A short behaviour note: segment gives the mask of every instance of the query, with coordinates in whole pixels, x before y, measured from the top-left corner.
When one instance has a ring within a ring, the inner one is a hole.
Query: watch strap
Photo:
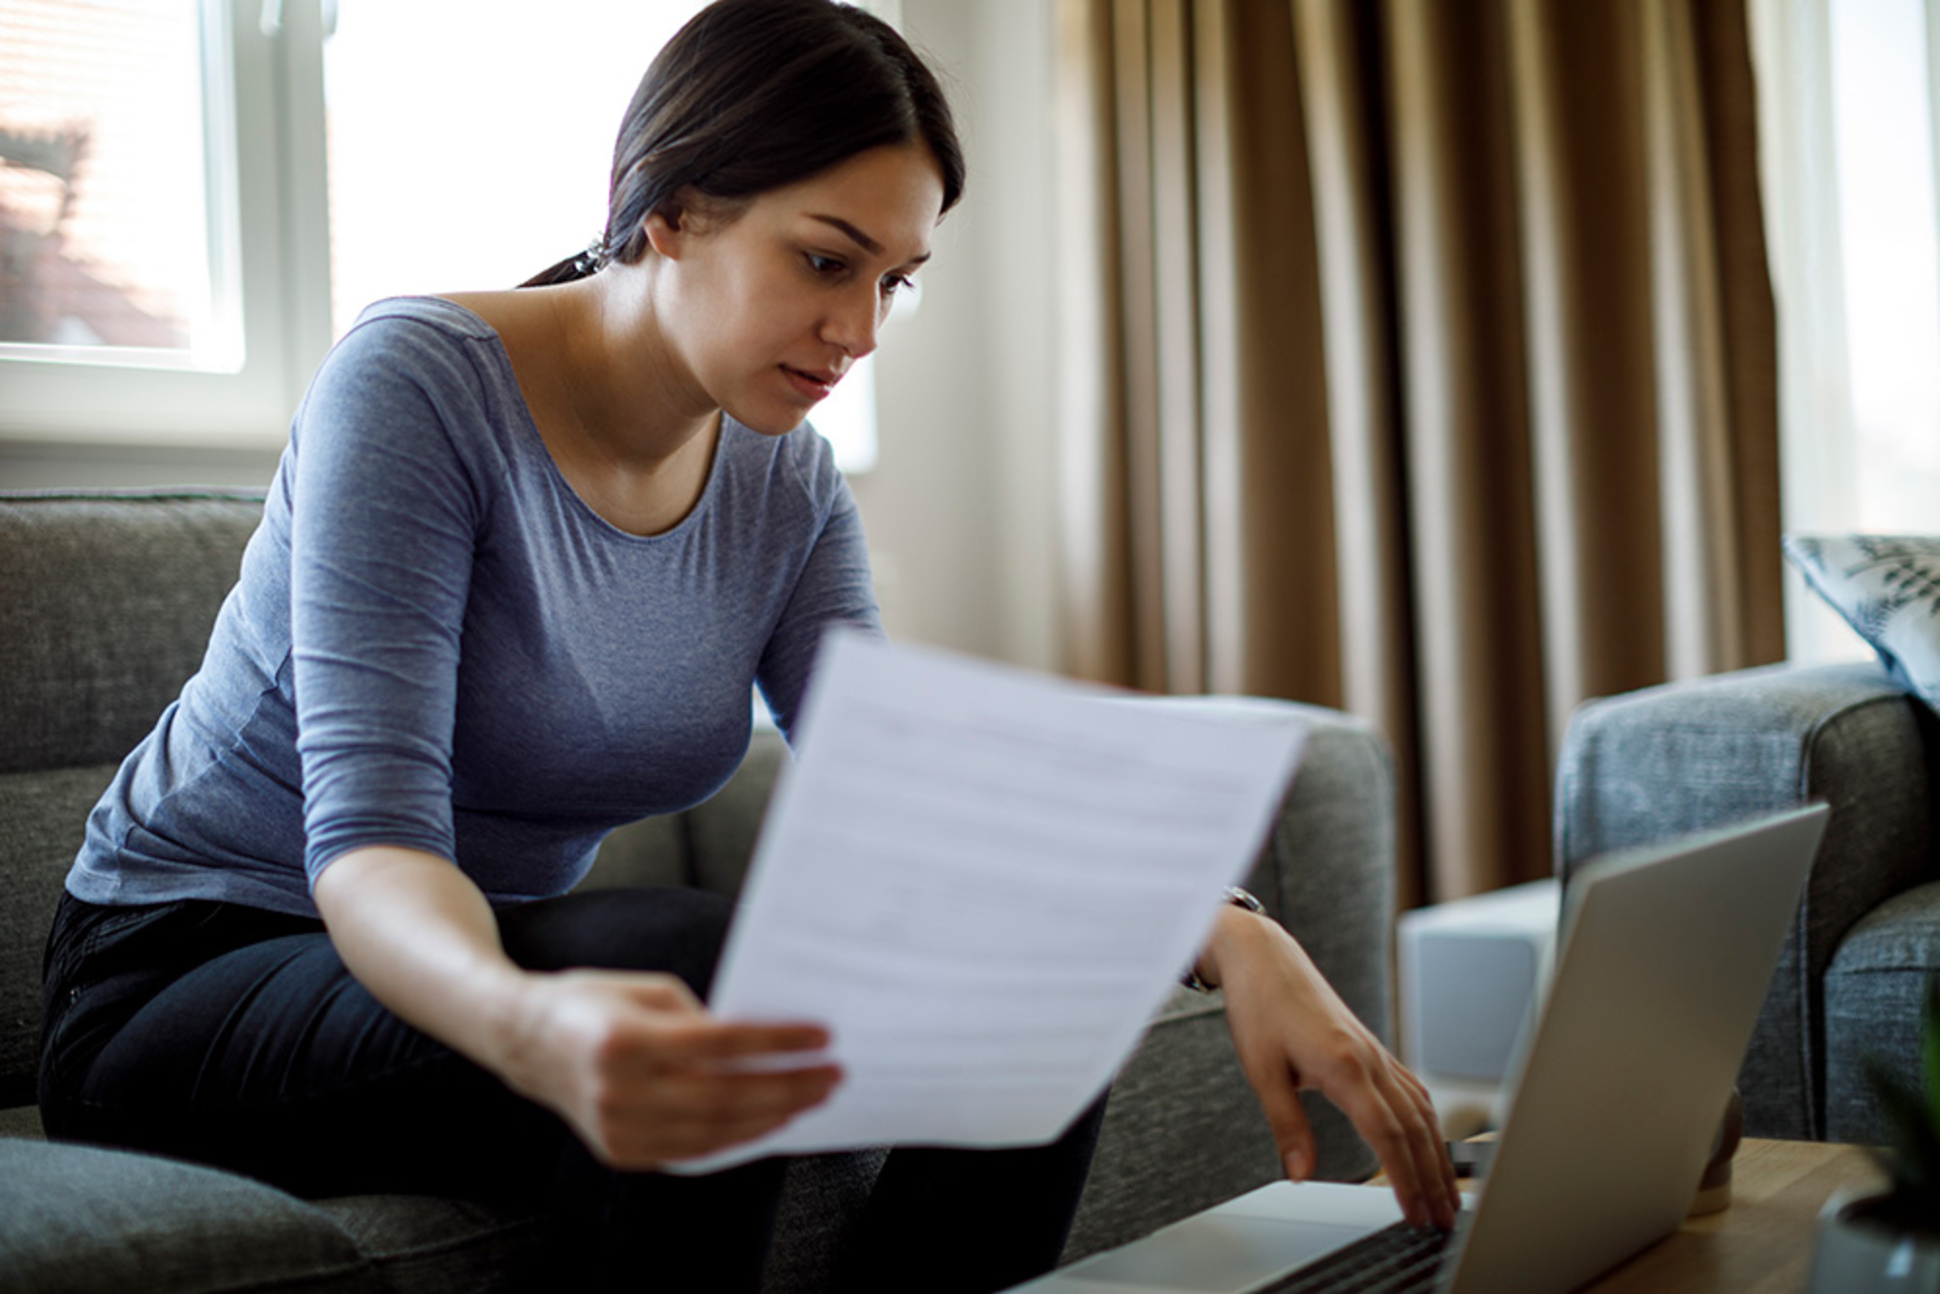
[[[1268,914],[1265,905],[1254,895],[1240,886],[1226,886],[1223,892],[1225,902],[1263,916]],[[1209,994],[1215,987],[1202,979],[1197,971],[1196,958],[1194,964],[1189,966],[1181,980],[1182,986],[1197,992]]]

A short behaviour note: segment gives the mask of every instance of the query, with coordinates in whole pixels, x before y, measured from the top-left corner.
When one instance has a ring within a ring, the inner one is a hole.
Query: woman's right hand
[[[827,1031],[813,1025],[727,1023],[712,1017],[676,977],[652,973],[582,970],[541,973],[521,969],[505,955],[491,909],[476,885],[442,857],[401,847],[373,846],[349,852],[324,869],[314,884],[315,899],[335,946],[354,975],[388,1008],[562,1116],[598,1158],[616,1168],[643,1169],[715,1152],[770,1131],[825,1099],[841,1074],[808,1054],[827,1046]],[[791,1056],[803,1064],[782,1068]]]
[[[527,975],[508,1023],[506,1050],[497,1068],[514,1089],[559,1113],[603,1164],[634,1171],[711,1154],[775,1130],[826,1099],[842,1076],[838,1067],[806,1056],[829,1045],[827,1031],[815,1025],[731,1023],[713,1018],[678,977],[653,973],[578,970]],[[784,1058],[800,1055],[800,1067],[739,1067],[748,1058]]]

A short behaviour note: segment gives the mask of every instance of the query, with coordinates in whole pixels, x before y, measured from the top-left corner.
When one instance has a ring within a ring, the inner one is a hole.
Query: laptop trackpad
[[[1282,1182],[1165,1229],[1142,1241],[1099,1255],[1067,1271],[1087,1282],[1203,1294],[1226,1294],[1242,1291],[1340,1247],[1400,1218],[1391,1192],[1356,1187],[1294,1186]]]

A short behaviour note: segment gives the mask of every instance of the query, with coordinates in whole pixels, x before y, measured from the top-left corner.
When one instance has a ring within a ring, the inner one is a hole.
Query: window
[[[233,243],[221,229],[231,185],[211,193],[202,51],[203,27],[194,8],[140,0],[113,4],[17,4],[0,15],[0,43],[8,50],[0,96],[0,213],[0,341],[24,355],[85,360],[111,353],[126,362],[234,371],[239,347],[236,312],[219,287]]]
[[[276,85],[300,86],[304,36],[313,51],[319,22],[278,31],[249,7],[215,0],[0,0],[0,344],[0,433],[100,440],[164,438],[186,444],[246,444],[278,441],[305,372],[327,340],[327,316],[304,310],[322,276],[319,221],[307,221],[290,200],[321,189],[321,155],[275,93]]]
[[[1758,71],[1766,212],[1779,317],[1785,526],[1799,532],[1933,533],[1940,524],[1940,218],[1936,213],[1933,58],[1936,9],[1930,0],[1753,0],[1752,17]],[[1787,613],[1790,654],[1797,660],[1864,655],[1864,645],[1791,575]]]
[[[1919,0],[1871,0],[1832,7],[1833,117],[1855,458],[1849,506],[1857,524],[1881,530],[1931,531],[1936,525],[1936,500],[1940,500],[1940,258],[1936,258],[1936,218],[1925,5]]]
[[[278,444],[310,371],[366,304],[383,296],[512,285],[583,247],[601,230],[614,132],[646,64],[702,0],[161,0],[0,0],[0,256],[37,274],[25,292],[6,279],[0,334],[0,435]],[[864,361],[813,418],[850,472],[875,460],[873,361]]]

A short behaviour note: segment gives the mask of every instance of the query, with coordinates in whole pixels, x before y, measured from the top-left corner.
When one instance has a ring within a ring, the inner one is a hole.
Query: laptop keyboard
[[[1259,1289],[1258,1294],[1402,1294],[1432,1290],[1440,1264],[1453,1233],[1432,1228],[1421,1228],[1400,1222],[1366,1236],[1352,1244]]]

